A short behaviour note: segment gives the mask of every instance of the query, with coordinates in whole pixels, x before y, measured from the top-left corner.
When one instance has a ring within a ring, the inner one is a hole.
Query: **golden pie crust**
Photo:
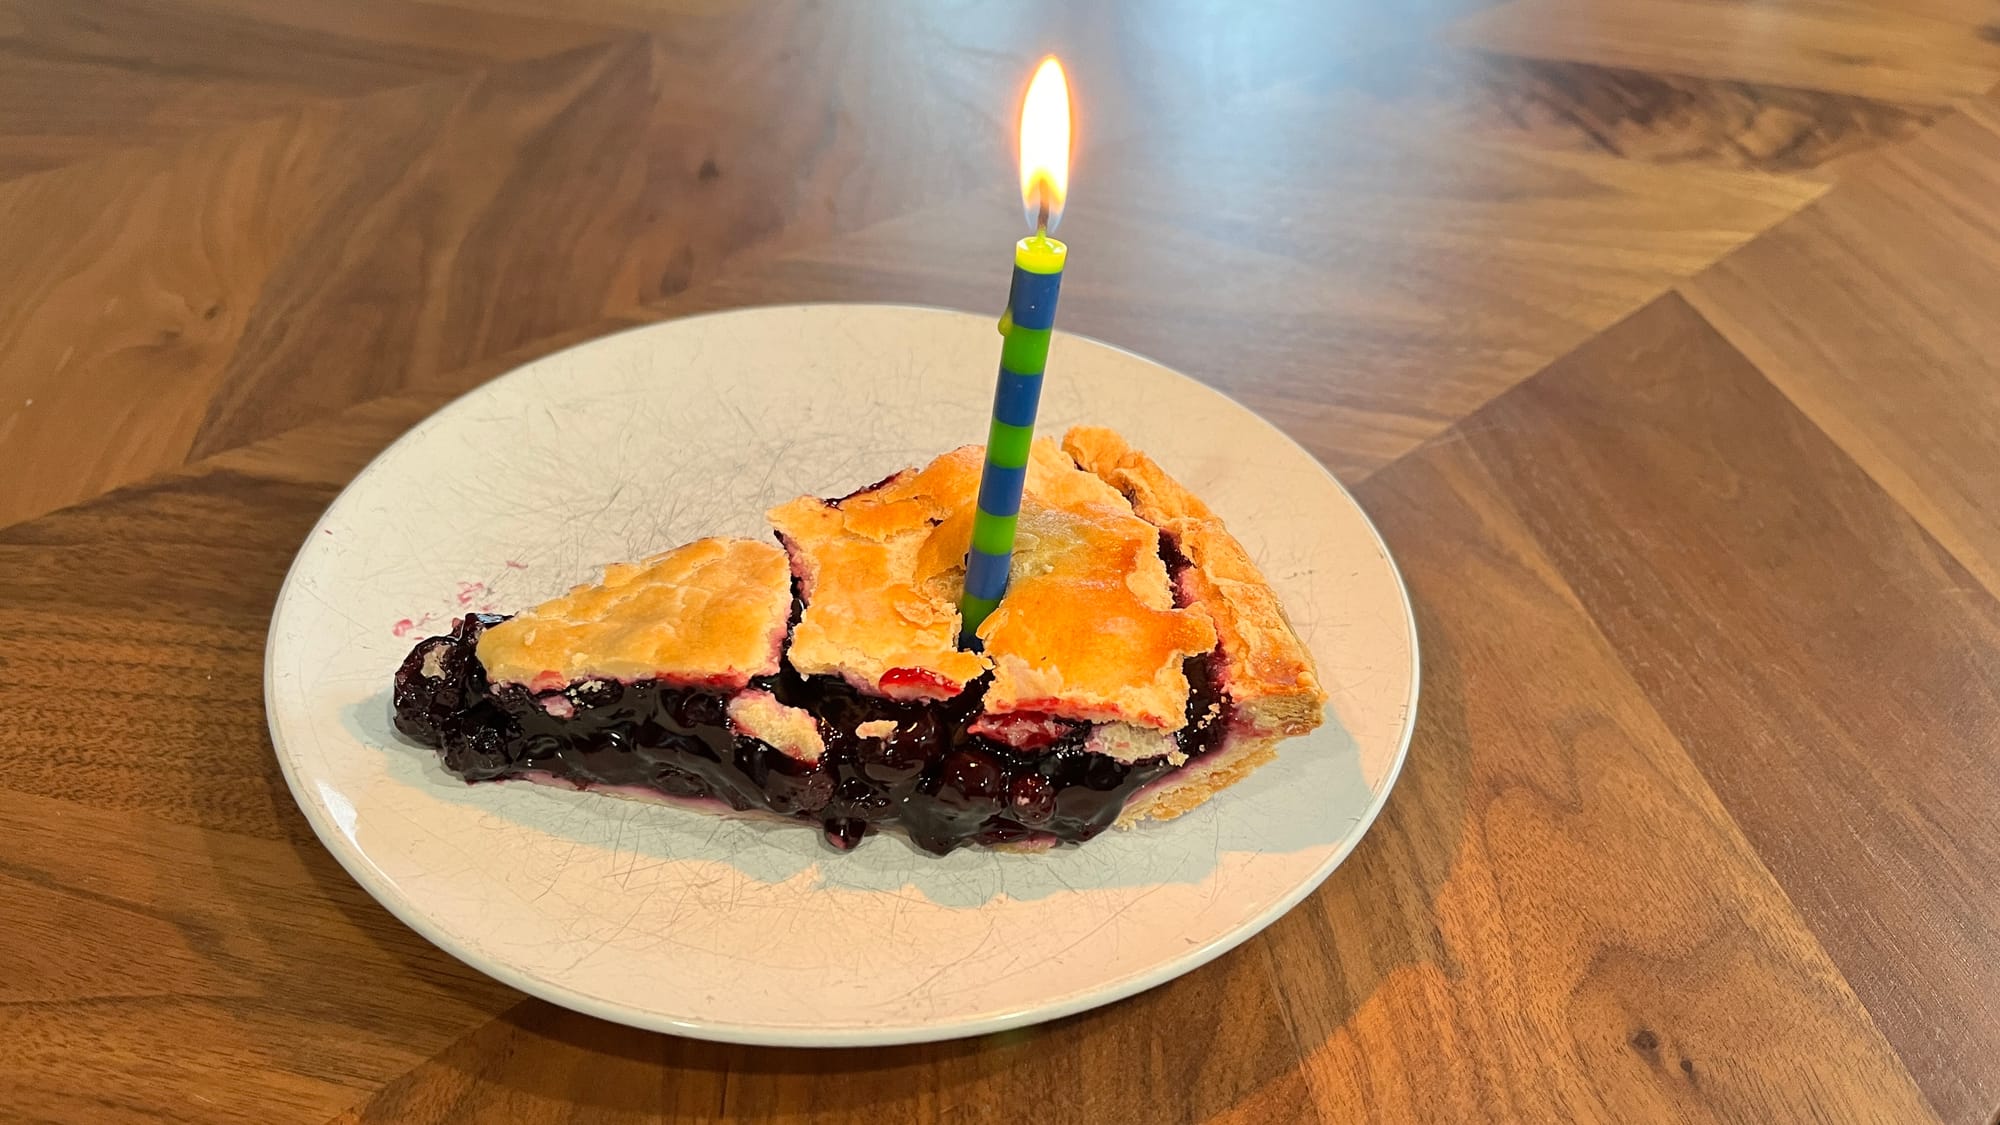
[[[476,653],[490,680],[546,690],[589,679],[658,679],[678,684],[740,690],[753,677],[778,673],[791,603],[789,562],[784,552],[771,542],[711,537],[633,563],[608,566],[600,583],[577,586],[566,594],[490,627],[479,639]]]
[[[1116,433],[1106,428],[1082,426],[1067,431],[1062,446],[1079,465],[1112,485],[1129,500],[1137,514],[1162,530],[1191,565],[1181,576],[1181,592],[1188,605],[1205,610],[1214,622],[1221,649],[1221,684],[1236,706],[1236,723],[1257,735],[1285,737],[1306,733],[1321,724],[1325,698],[1311,654],[1288,623],[1276,595],[1245,550],[1209,507]]]
[[[992,675],[983,704],[987,714],[1032,713],[1085,722],[1118,722],[1170,732],[1184,726],[1188,690],[1183,661],[1213,648],[1217,638],[1204,610],[1176,608],[1155,529],[1108,483],[1081,470],[1052,441],[1040,438],[1031,449],[1007,595],[979,629],[984,655],[958,650],[960,596],[984,450],[969,445],[838,501],[801,498],[768,513],[792,555],[806,605],[787,655],[799,673],[840,675],[861,690],[894,696],[950,697],[990,668]]]
[[[1033,443],[1007,596],[979,629],[981,652],[959,649],[959,599],[983,457],[980,446],[963,447],[839,500],[802,497],[767,513],[784,547],[746,539],[704,539],[633,564],[611,565],[602,579],[493,626],[480,637],[477,653],[490,679],[544,691],[591,679],[658,680],[731,692],[731,724],[803,761],[816,761],[825,746],[815,718],[749,685],[789,661],[798,674],[840,676],[859,690],[897,698],[948,699],[988,674],[985,714],[1045,716],[1096,724],[1088,748],[1126,762],[1165,755],[1182,767],[1133,800],[1118,823],[1177,817],[1271,758],[1277,741],[1318,727],[1326,700],[1312,659],[1256,565],[1210,508],[1112,430],[1077,426],[1058,444],[1045,438]],[[1220,748],[1184,765],[1173,736],[1187,721],[1186,659],[1214,651],[1218,686],[1233,704],[1231,727]],[[1162,536],[1189,564],[1174,582],[1161,555]],[[795,576],[805,607],[786,642]],[[877,721],[854,732],[861,738],[886,738],[894,724]]]
[[[899,698],[951,698],[990,667],[981,656],[957,648],[960,620],[957,603],[963,580],[963,545],[956,557],[946,557],[936,543],[938,528],[970,503],[978,485],[981,450],[973,446],[946,454],[922,469],[906,469],[870,488],[837,501],[804,496],[766,513],[789,552],[806,607],[788,648],[788,660],[801,675],[838,675],[863,692]]]

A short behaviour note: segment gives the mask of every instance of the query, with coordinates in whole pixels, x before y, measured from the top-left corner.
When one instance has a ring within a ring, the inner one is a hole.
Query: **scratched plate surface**
[[[1084,420],[1118,428],[1211,503],[1261,563],[1313,651],[1333,694],[1322,730],[1284,745],[1277,761],[1187,816],[1037,855],[967,849],[935,858],[886,833],[836,854],[813,826],[659,805],[520,782],[465,786],[389,725],[389,678],[409,645],[468,610],[516,610],[595,576],[598,566],[705,535],[769,535],[760,512],[800,493],[838,495],[984,435],[999,344],[991,317],[927,309],[860,305],[757,308],[654,325],[578,346],[483,386],[426,420],[378,458],[331,507],[299,553],[275,611],[265,667],[272,736],[292,791],[326,845],[358,881],[409,925],[466,962],[525,991],[607,1019],[704,1038],[797,1046],[905,1042],[998,1030],[1100,1005],[1182,974],[1245,940],[1307,894],[1347,855],[1381,807],[1406,752],[1416,693],[1416,641],[1403,585],[1366,516],[1313,458],[1247,410],[1188,378],[1099,342],[1058,336],[1042,409],[1043,434]]]

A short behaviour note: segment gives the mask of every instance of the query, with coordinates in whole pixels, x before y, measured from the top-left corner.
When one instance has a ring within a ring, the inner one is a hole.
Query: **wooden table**
[[[2000,130],[2000,12],[1987,0],[1445,0],[1292,5],[534,0],[5,0],[0,3],[0,863],[0,1114],[7,1121],[1482,1121],[1985,1122],[2000,1100]],[[363,895],[316,843],[275,771],[259,690],[266,619],[290,556],[334,492],[381,446],[450,396],[532,357],[623,325],[744,303],[889,299],[995,310],[1017,218],[1007,134],[1020,81],[1044,49],[1068,58],[1082,109],[1064,326],[1155,356],[1250,403],[1325,459],[1379,520],[1411,582],[1425,640],[1424,705],[1407,770],[1379,824],[1323,889],[1253,942],[1194,974],[1108,1009],[988,1040],[869,1052],[754,1051],[632,1032],[525,999],[432,949]]]

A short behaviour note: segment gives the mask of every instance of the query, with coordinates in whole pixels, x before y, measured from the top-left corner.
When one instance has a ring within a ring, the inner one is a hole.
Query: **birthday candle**
[[[1066,188],[1070,129],[1068,91],[1060,65],[1052,56],[1041,62],[1023,105],[1021,132],[1021,172],[1024,203],[1037,232],[1017,242],[1008,307],[1000,323],[1003,347],[961,603],[962,643],[971,643],[978,628],[1004,597],[1067,247],[1047,234],[1060,212]]]
[[[1002,328],[1004,342],[967,566],[965,595],[961,606],[965,633],[972,635],[1004,595],[1066,252],[1065,245],[1040,233],[1017,243],[1012,293]]]

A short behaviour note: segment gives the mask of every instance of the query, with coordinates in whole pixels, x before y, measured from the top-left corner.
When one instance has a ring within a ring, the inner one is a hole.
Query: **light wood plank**
[[[360,95],[467,72],[492,63],[541,57],[617,36],[622,30],[549,18],[550,12],[502,14],[422,0],[312,0],[283,4],[247,0],[185,0],[166,6],[135,0],[16,0],[0,7],[0,180],[137,146],[156,145],[221,127],[280,116],[316,99]]]

